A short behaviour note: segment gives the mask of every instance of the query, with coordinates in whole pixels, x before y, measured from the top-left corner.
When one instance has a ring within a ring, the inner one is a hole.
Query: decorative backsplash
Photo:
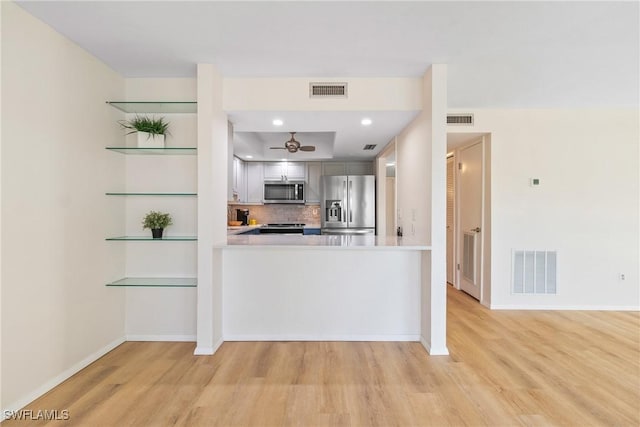
[[[249,219],[255,219],[258,224],[275,223],[293,223],[320,224],[320,205],[314,205],[242,205],[228,204],[228,220],[236,220],[236,209],[249,209]]]

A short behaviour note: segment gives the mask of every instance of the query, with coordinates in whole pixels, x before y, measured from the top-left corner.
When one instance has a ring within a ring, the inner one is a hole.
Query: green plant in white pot
[[[163,230],[168,226],[173,224],[171,215],[169,213],[165,213],[154,211],[150,211],[144,218],[142,223],[143,225],[143,229],[151,228],[153,239],[161,239],[163,234]]]
[[[130,120],[122,120],[118,122],[123,129],[130,130],[125,134],[137,133],[138,141],[138,147],[143,148],[164,148],[165,144],[165,136],[169,134],[168,129],[169,123],[165,121],[164,117],[156,118],[152,118],[145,116],[137,116]]]

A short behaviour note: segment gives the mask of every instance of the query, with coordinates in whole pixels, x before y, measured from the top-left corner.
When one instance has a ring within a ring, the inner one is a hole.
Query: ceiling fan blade
[[[303,146],[299,147],[299,149],[300,151],[311,152],[315,151],[316,147],[314,146]]]
[[[287,148],[283,147],[270,147],[270,149],[283,149],[283,150]]]

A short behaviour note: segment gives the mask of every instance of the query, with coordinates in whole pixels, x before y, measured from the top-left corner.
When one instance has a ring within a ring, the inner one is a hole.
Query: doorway
[[[490,183],[490,134],[466,133],[455,134],[451,132],[448,136],[447,176],[447,281],[485,305],[490,304]]]

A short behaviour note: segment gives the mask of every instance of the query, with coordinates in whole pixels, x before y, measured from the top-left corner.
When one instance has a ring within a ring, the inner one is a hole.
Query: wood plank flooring
[[[448,345],[451,356],[430,357],[419,343],[347,342],[226,342],[214,356],[193,356],[194,343],[154,343],[126,342],[27,407],[33,410],[69,410],[68,421],[5,421],[3,427],[32,425],[75,426],[413,426],[476,425],[505,426],[569,425],[640,426],[640,313],[621,312],[489,311],[466,295],[451,288],[448,292]]]

